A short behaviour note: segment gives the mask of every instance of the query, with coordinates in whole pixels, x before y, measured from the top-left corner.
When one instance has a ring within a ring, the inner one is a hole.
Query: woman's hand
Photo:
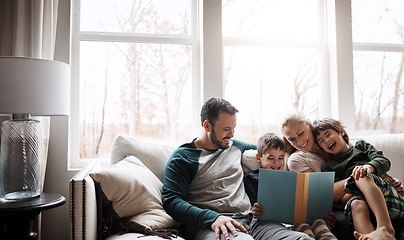
[[[257,218],[257,219],[262,215],[264,211],[263,207],[259,204],[258,203],[254,203],[252,210],[253,218]]]
[[[386,173],[379,176],[381,177],[381,178],[393,186],[397,191],[397,192],[403,196],[404,196],[404,187],[402,183],[399,179],[395,178],[394,178]]]
[[[331,230],[335,227],[336,223],[336,216],[334,212],[329,212],[331,213],[327,213],[324,217],[323,220],[324,220],[328,228]]]
[[[368,176],[372,173],[374,173],[375,170],[373,166],[368,164],[367,164],[360,166],[356,166],[353,171],[352,174],[354,180],[358,180],[360,178]]]
[[[399,181],[399,185],[394,186],[395,185],[393,185],[399,194],[402,194],[400,195],[404,196],[404,186],[401,182],[401,181],[395,178],[395,181],[396,179],[398,183]]]

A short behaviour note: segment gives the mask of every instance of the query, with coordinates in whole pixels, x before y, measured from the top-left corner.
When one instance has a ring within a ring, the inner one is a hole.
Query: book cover
[[[264,212],[260,219],[296,225],[303,223],[311,224],[317,219],[322,219],[325,214],[332,211],[334,178],[334,172],[297,173],[293,172],[264,169],[259,169],[258,196],[257,202],[263,207]]]

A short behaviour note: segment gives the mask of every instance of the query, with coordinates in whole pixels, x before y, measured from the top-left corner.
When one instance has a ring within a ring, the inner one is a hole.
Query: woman
[[[317,172],[321,171],[321,164],[329,158],[329,154],[323,151],[316,143],[313,136],[311,123],[301,113],[292,113],[283,120],[281,127],[281,131],[284,137],[284,140],[287,147],[287,151],[290,155],[288,159],[288,167],[290,171],[301,172]],[[342,205],[334,204],[334,208],[336,219],[335,227],[332,230],[333,234],[339,239],[354,239],[353,234],[354,231],[353,226],[348,223],[343,214]],[[334,183],[334,199],[339,199],[345,194],[344,187],[345,180]],[[393,223],[396,230],[397,239],[404,239],[404,223],[402,222]],[[393,179],[393,184],[400,193],[403,194],[403,186],[400,180],[391,178],[390,176],[386,176],[386,178]],[[329,222],[333,223],[332,218]]]
[[[283,122],[281,128],[281,133],[282,131],[284,141],[287,147],[286,152],[290,155],[288,159],[288,167],[290,171],[297,172],[320,172],[322,163],[329,158],[329,154],[320,149],[320,148],[316,143],[314,139],[311,131],[312,127],[311,123],[302,115],[298,113],[294,113],[287,116]]]

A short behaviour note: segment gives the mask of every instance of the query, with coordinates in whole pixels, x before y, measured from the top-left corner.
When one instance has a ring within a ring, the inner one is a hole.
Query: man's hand
[[[259,204],[258,203],[254,203],[252,210],[253,218],[258,218],[262,215],[264,211],[263,207]]]
[[[234,237],[237,237],[237,233],[236,228],[245,233],[249,232],[244,228],[245,227],[233,219],[232,218],[221,215],[214,221],[214,222],[211,227],[212,229],[215,233],[216,240],[220,239],[221,232],[224,236],[226,240],[230,240],[229,231],[233,234]]]

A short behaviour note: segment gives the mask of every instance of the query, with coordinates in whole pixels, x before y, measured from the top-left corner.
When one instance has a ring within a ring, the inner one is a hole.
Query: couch
[[[177,146],[153,143],[126,136],[119,136],[114,142],[111,155],[110,166],[102,167],[100,163],[92,162],[78,172],[71,180],[69,184],[70,194],[71,239],[83,239],[92,240],[105,238],[109,240],[116,240],[135,239],[142,235],[144,240],[155,239],[161,239],[165,236],[174,233],[158,231],[158,229],[174,229],[178,227],[178,223],[164,212],[161,205],[161,189],[165,166],[170,155]],[[392,164],[389,174],[404,181],[404,160],[404,134],[359,137],[371,143],[377,148],[383,151],[384,155],[389,158]],[[255,159],[255,151],[247,151],[243,156],[244,169],[246,173],[259,167]],[[125,227],[128,231],[117,234],[107,234],[114,231],[115,226],[110,223],[120,218],[126,220]],[[111,208],[115,210],[111,215]]]

